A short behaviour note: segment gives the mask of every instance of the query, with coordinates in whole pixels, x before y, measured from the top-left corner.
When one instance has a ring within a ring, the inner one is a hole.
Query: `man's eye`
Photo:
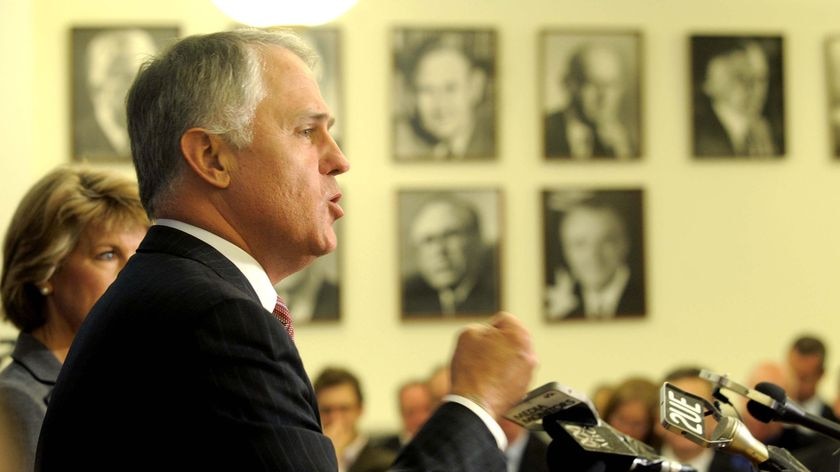
[[[314,128],[307,128],[309,129],[305,129],[300,133],[305,137],[311,137],[314,132],[315,132]]]

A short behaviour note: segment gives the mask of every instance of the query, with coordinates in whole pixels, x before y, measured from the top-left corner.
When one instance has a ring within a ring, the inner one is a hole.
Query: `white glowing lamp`
[[[213,0],[214,4],[226,15],[240,23],[256,27],[263,27],[279,25],[295,25],[312,26],[327,23],[346,13],[358,0],[300,0],[296,1],[282,0]]]

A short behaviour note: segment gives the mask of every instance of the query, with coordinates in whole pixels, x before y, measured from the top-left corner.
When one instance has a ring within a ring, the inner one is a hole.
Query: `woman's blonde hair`
[[[77,244],[81,234],[90,225],[97,225],[106,231],[118,227],[147,227],[149,222],[140,202],[136,182],[108,171],[66,166],[54,170],[39,180],[25,195],[18,206],[6,233],[3,248],[2,276],[0,280],[0,295],[6,318],[22,331],[29,332],[43,325],[46,321],[43,308],[44,298],[38,287],[48,281]]]

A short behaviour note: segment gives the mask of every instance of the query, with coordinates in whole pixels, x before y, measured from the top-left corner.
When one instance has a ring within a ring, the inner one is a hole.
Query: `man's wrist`
[[[479,417],[494,437],[500,450],[504,451],[507,447],[507,439],[501,427],[493,416],[490,411],[485,405],[483,400],[474,395],[466,394],[451,394],[444,397],[442,401],[457,403],[467,408]]]

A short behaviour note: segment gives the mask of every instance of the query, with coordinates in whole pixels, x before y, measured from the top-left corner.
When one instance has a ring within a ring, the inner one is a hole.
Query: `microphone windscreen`
[[[774,420],[778,420],[781,415],[772,408],[750,399],[747,404],[747,410],[754,418],[762,422],[767,423]],[[786,392],[779,386],[769,382],[760,382],[755,386],[755,390],[769,396],[774,400],[783,404],[786,402]]]
[[[769,396],[778,402],[783,403],[787,400],[786,392],[783,388],[777,385],[770,382],[761,382],[757,384],[754,389]]]

